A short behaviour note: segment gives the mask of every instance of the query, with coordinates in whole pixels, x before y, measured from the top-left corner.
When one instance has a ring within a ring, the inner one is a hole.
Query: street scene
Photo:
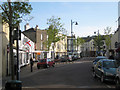
[[[56,65],[55,65],[54,69],[53,67],[45,69],[43,69],[39,70],[39,71],[35,69],[34,74],[29,75],[29,76],[24,74],[24,76],[22,75],[21,79],[24,83],[23,82],[24,89],[32,86],[33,88],[37,87],[35,88],[115,88],[115,83],[111,83],[109,82],[105,83],[101,83],[99,78],[95,79],[94,78],[92,75],[91,67],[92,65],[92,60],[88,59],[89,58],[84,58],[84,60],[78,60],[74,62],[66,63],[60,63]],[[31,78],[32,76],[32,80]]]
[[[72,88],[81,89],[111,89],[120,90],[120,1],[108,2],[80,2],[73,1],[61,2],[63,1],[57,2],[52,1],[50,2],[44,2],[38,1],[34,2],[31,0],[17,0],[19,1],[11,0],[10,0],[0,2],[0,90],[35,90],[54,88],[64,88],[68,89]]]

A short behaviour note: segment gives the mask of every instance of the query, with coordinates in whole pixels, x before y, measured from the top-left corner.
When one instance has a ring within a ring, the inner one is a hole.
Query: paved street
[[[32,88],[114,88],[114,83],[108,83],[110,82],[105,83],[101,83],[99,79],[95,79],[93,78],[91,68],[92,60],[79,60],[72,63],[64,63],[58,64],[54,67],[53,67],[46,69],[42,69],[38,70],[36,67],[36,65],[34,65],[34,70],[31,74],[29,66],[22,68],[21,75],[21,80],[23,83],[23,87],[24,89],[29,87]],[[25,68],[28,68],[28,72],[27,70],[25,74],[24,70]]]

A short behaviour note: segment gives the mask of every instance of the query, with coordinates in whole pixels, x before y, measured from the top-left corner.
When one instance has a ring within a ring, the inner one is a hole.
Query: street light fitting
[[[96,34],[96,32],[93,33]]]
[[[78,25],[77,21],[75,24],[76,25]]]

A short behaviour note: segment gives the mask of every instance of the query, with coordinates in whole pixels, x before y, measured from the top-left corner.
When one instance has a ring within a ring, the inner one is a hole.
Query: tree
[[[97,48],[98,52],[98,55],[100,55],[100,52],[103,47],[104,43],[103,39],[104,40],[104,38],[102,37],[103,36],[99,34],[99,35],[94,38],[94,47]]]
[[[77,47],[77,50],[78,52],[78,48],[79,46],[84,44],[85,41],[82,37],[81,39],[78,35],[77,39],[74,39],[73,42],[73,46]]]
[[[10,53],[11,68],[11,72],[12,76],[11,74],[11,79],[14,80],[15,79],[14,74],[14,68],[13,53],[13,35],[12,35],[14,28],[19,26],[19,24],[22,20],[22,19],[25,15],[30,14],[30,13],[32,9],[31,5],[27,2],[11,2],[11,0],[6,0],[9,2],[5,2],[1,5],[0,6],[0,7],[2,11],[2,16],[1,14],[3,22],[4,23],[8,23],[9,27],[9,39]]]
[[[49,27],[47,31],[48,37],[48,41],[46,43],[48,46],[48,51],[49,49],[49,48],[53,42],[53,51],[55,47],[55,43],[63,39],[64,39],[65,35],[66,37],[65,33],[66,35],[66,31],[63,27],[63,24],[60,22],[61,18],[57,17],[56,19],[53,15],[51,18],[47,20],[47,25],[48,23]]]
[[[106,27],[106,29],[104,29],[105,38],[106,50],[107,51],[106,54],[108,58],[109,56],[109,51],[111,43],[111,40],[112,34],[110,34],[111,32],[111,27]]]
[[[83,45],[85,42],[83,38],[80,38],[78,35],[77,40],[77,52],[78,50],[79,45]]]

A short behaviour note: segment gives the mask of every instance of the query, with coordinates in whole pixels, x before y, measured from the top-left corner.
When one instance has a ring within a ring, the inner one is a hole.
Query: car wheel
[[[47,64],[46,67],[47,68],[51,67]]]
[[[94,70],[93,73],[93,77],[96,78],[96,74]]]
[[[40,66],[37,66],[38,69],[40,69]]]
[[[120,88],[120,81],[117,77],[116,82],[116,89],[119,90]]]
[[[53,63],[52,67],[55,67]]]
[[[101,78],[101,82],[104,83],[105,81],[104,79],[104,75],[102,73]]]

